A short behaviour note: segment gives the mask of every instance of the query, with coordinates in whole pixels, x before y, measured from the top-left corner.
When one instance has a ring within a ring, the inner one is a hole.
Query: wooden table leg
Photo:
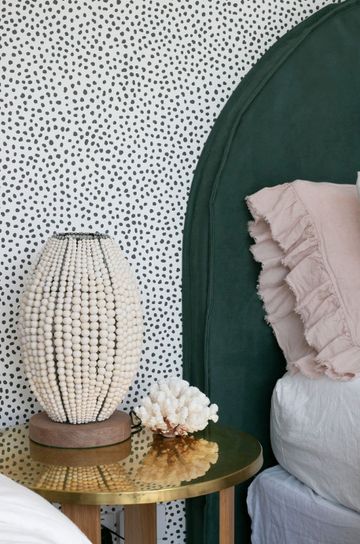
[[[100,507],[95,505],[62,504],[61,507],[62,511],[88,538],[92,544],[101,544],[101,530],[100,511]]]
[[[143,504],[139,505],[132,505],[124,507],[124,524],[125,540],[126,544],[156,544],[157,539],[156,532],[156,504]]]
[[[234,487],[230,487],[219,492],[220,497],[219,528],[219,544],[234,544],[235,530],[234,505],[234,501],[235,497],[234,493],[235,489]]]

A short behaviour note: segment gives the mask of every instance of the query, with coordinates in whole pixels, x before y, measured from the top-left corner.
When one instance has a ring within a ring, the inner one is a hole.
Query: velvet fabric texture
[[[272,332],[264,320],[262,305],[256,292],[259,267],[249,252],[250,238],[246,227],[250,217],[244,198],[263,188],[299,179],[354,184],[360,160],[360,0],[348,0],[343,3],[330,5],[302,23],[280,40],[257,64],[234,92],[214,126],[202,154],[195,174],[187,210],[183,249],[183,331],[184,375],[189,381],[203,390],[219,407],[220,423],[251,433],[261,441],[264,449],[265,467],[274,464],[269,435],[269,418],[271,394],[276,381],[284,372],[286,364]],[[187,544],[218,544],[217,496],[187,500]],[[245,502],[247,483],[237,491],[236,524],[236,543],[249,542],[250,525]]]
[[[360,203],[355,186],[326,183],[300,181],[263,189],[246,199],[254,220],[249,223],[249,232],[256,242],[251,248],[253,256],[263,265],[259,278],[258,291],[267,313],[267,321],[272,327],[286,359],[288,371],[299,371],[312,379],[324,374],[333,379],[346,380],[360,376],[360,237]]]

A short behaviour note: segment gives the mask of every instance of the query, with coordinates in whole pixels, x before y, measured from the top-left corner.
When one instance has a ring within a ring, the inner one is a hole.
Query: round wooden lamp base
[[[128,439],[131,434],[131,421],[129,415],[120,411],[115,411],[113,415],[105,421],[82,424],[78,424],[60,423],[52,421],[44,411],[31,417],[29,424],[29,436],[32,441],[43,445],[61,448],[86,448],[106,446],[119,443]]]

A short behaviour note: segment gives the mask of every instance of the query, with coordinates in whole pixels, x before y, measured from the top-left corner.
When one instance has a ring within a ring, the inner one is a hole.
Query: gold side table
[[[254,476],[262,466],[262,448],[258,441],[250,435],[212,423],[207,428],[193,437],[170,439],[158,437],[144,429],[127,441],[114,446],[81,450],[44,447],[28,440],[28,425],[12,427],[0,433],[0,472],[41,495],[50,501],[60,503],[63,511],[88,537],[93,544],[100,544],[100,505],[125,505],[125,544],[156,544],[156,503],[200,496],[215,492],[220,492],[219,531],[219,544],[234,544],[234,486]]]

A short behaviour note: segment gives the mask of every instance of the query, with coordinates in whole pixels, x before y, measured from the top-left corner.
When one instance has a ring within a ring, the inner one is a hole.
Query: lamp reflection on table
[[[203,476],[218,459],[218,444],[202,438],[187,437],[168,439],[144,431],[123,443],[106,447],[82,449],[54,448],[41,445],[29,440],[30,459],[40,464],[32,485],[33,489],[43,489],[76,492],[137,491],[143,487],[144,489],[178,485]]]
[[[43,464],[43,468],[34,484],[34,488],[45,488],[51,490],[59,490],[79,492],[98,491],[114,491],[120,488],[130,492],[134,486],[129,475],[120,462],[131,454],[131,438],[122,443],[106,447],[82,449],[52,448],[40,445],[30,441],[30,455],[32,459]]]

